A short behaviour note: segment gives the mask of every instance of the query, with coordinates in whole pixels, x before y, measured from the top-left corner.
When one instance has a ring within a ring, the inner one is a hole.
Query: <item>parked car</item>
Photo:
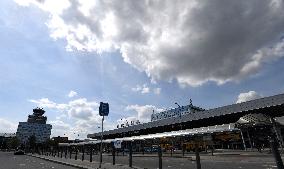
[[[16,149],[14,153],[14,155],[24,155],[25,154],[24,150],[20,149]]]
[[[153,145],[152,147],[144,147],[144,152],[158,152],[158,146]]]
[[[151,152],[152,151],[151,147],[144,147],[144,152]]]

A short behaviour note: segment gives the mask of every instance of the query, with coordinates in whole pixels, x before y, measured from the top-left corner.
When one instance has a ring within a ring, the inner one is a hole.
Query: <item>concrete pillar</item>
[[[253,148],[253,146],[249,133],[249,131],[247,129],[247,134],[249,141],[249,143],[252,151]]]
[[[242,140],[243,146],[245,151],[247,151],[247,150],[244,138],[242,130],[240,130],[240,132]]]
[[[276,124],[275,119],[271,117],[270,120],[272,124],[275,135],[276,133],[277,140],[281,148],[282,151],[283,149],[283,140],[280,132],[278,132]]]
[[[281,158],[280,154],[278,150],[278,144],[275,138],[274,134],[272,134],[272,135],[269,139],[271,147],[272,153],[275,159],[276,164],[278,169],[284,169],[283,162]]]

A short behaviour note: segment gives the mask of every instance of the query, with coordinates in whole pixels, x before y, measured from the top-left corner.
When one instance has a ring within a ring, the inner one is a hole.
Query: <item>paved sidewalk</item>
[[[86,160],[83,161],[78,159],[78,160],[71,159],[67,158],[68,159],[62,158],[57,157],[49,156],[34,154],[27,154],[27,155],[38,158],[53,162],[61,164],[68,166],[77,167],[75,168],[84,169],[98,169],[99,167],[99,163],[97,162],[90,162]],[[102,169],[143,169],[138,167],[133,166],[132,168],[128,166],[120,164],[113,165],[110,163],[102,163]]]

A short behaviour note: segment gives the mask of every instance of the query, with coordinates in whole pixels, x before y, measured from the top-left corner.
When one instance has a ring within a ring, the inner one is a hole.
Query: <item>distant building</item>
[[[14,137],[16,137],[16,134],[14,133],[0,133],[0,148],[3,149],[3,148],[7,148],[7,143]]]
[[[14,133],[0,133],[0,138],[9,138],[16,137],[16,134]]]
[[[21,141],[20,142],[24,144],[28,142],[29,138],[34,135],[36,138],[36,143],[40,143],[44,142],[50,138],[51,133],[52,125],[48,124],[46,124],[47,117],[42,115],[46,112],[44,110],[40,108],[35,108],[37,109],[33,109],[33,114],[28,116],[28,118],[27,122],[19,122],[18,128],[16,134],[17,138]]]

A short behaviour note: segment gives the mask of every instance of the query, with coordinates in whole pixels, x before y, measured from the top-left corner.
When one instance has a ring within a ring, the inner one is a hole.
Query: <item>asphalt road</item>
[[[59,164],[36,158],[24,155],[15,155],[11,152],[0,152],[0,169],[75,169],[75,168],[68,166],[66,166]]]

